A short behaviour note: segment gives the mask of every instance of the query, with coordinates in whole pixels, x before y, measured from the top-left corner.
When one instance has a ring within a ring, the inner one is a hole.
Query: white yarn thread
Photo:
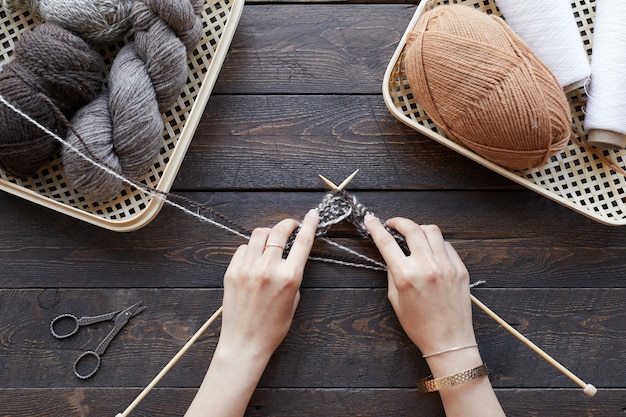
[[[614,149],[624,149],[626,143],[626,0],[597,0],[594,26],[592,55],[591,62],[591,80],[589,87],[585,115],[584,126],[588,133],[588,141],[593,145]],[[609,144],[610,136],[614,139]]]
[[[589,61],[571,7],[570,0],[542,0],[538,1],[522,0],[497,0],[497,5],[507,23],[511,28],[531,49],[544,64],[549,68],[565,91],[569,92],[583,86],[591,71]]]

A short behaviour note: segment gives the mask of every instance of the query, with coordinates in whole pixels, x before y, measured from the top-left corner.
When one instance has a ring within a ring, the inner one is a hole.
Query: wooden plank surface
[[[626,236],[620,228],[600,225],[531,192],[442,191],[356,191],[359,200],[381,217],[404,216],[421,222],[438,224],[463,257],[474,280],[487,280],[489,287],[623,287],[626,264]],[[244,240],[208,224],[202,224],[193,218],[171,207],[164,207],[160,215],[146,227],[133,233],[116,233],[79,222],[7,195],[0,195],[4,214],[0,219],[0,227],[5,238],[0,243],[0,259],[4,266],[3,281],[5,287],[166,287],[221,286],[221,279],[231,255]],[[216,210],[249,230],[258,226],[270,226],[284,217],[301,218],[308,209],[317,205],[324,194],[322,189],[308,192],[217,192],[187,193],[183,195]],[[303,285],[329,287],[380,287],[386,285],[378,272],[352,268],[340,268],[341,280],[336,280],[337,266],[315,263],[310,264],[311,276]],[[370,242],[357,236],[349,226],[331,230],[331,235],[343,244],[377,258],[378,254]],[[331,255],[345,255],[322,244],[315,249]],[[355,179],[356,184],[366,180]]]
[[[380,94],[384,70],[409,22],[415,11],[415,5],[388,4],[342,5],[316,4],[260,4],[247,7],[242,16],[229,58],[224,64],[216,89],[217,93],[237,94],[258,93],[285,94],[318,93],[355,95],[362,94]]]
[[[2,372],[1,388],[22,387],[70,386],[107,387],[113,378],[119,386],[145,386],[168,360],[221,304],[221,289],[150,289],[118,289],[0,290],[0,301],[13,315],[0,320]],[[413,344],[404,334],[386,298],[386,289],[325,289],[318,288],[302,290],[302,300],[295,318],[292,331],[278,350],[260,385],[276,388],[413,387],[416,375],[427,373],[426,364]],[[515,290],[475,289],[474,294],[539,345],[601,387],[615,387],[623,380],[619,356],[626,333],[623,323],[626,319],[623,303],[626,293],[625,289],[521,289]],[[573,384],[479,311],[474,311],[474,323],[484,359],[489,365],[494,386],[501,388],[531,387],[570,388]],[[83,351],[93,349],[112,327],[112,322],[83,327],[75,337],[59,340],[52,337],[49,327],[51,320],[61,314],[71,313],[79,317],[106,313],[114,309],[124,308],[140,300],[147,309],[129,322],[107,351],[97,376],[87,381],[78,380],[72,373],[72,363]],[[219,334],[219,325],[215,325],[197,344],[163,382],[163,386],[190,387],[199,385],[203,376],[193,364],[202,364],[207,360]],[[125,372],[139,369],[145,372]]]
[[[293,416],[314,417],[320,416],[335,417],[357,416],[362,417],[429,416],[444,415],[437,395],[427,396],[418,394],[414,389],[283,389],[279,390],[263,389],[257,390],[248,408],[247,415],[265,417],[289,417]],[[88,416],[94,414],[106,416],[113,416],[122,411],[139,393],[139,389],[115,389],[105,388],[97,389],[79,388],[75,389],[54,389],[10,390],[0,389],[0,393],[7,415],[36,415],[42,417],[57,417],[61,415],[68,417]],[[539,390],[518,389],[514,390],[495,390],[509,416],[605,416],[614,417],[623,415],[623,391],[614,389],[602,391],[602,401],[595,401],[586,397],[577,390]],[[196,392],[191,389],[155,388],[131,415],[141,417],[182,415]]]
[[[487,282],[473,293],[514,326],[599,390],[597,397],[587,398],[574,384],[536,356],[480,311],[474,310],[474,323],[481,349],[503,407],[510,416],[622,416],[626,407],[626,312],[625,307],[626,235],[623,228],[604,226],[528,190],[418,134],[392,118],[380,96],[384,70],[416,6],[402,2],[329,2],[248,2],[216,86],[172,190],[222,214],[246,230],[271,225],[285,217],[298,218],[321,201],[325,189],[317,174],[339,181],[358,167],[362,170],[349,187],[360,201],[382,218],[405,216],[422,223],[437,223],[465,261],[473,279]],[[92,226],[5,194],[0,194],[0,416],[112,416],[122,411],[221,303],[222,278],[230,257],[243,239],[166,206],[152,223],[133,233],[117,233]],[[292,330],[272,360],[248,408],[248,416],[444,416],[437,395],[417,395],[414,381],[428,373],[424,359],[403,333],[386,298],[386,273],[311,261],[307,267],[301,301]],[[103,358],[102,370],[91,380],[80,381],[72,375],[72,362],[82,351],[95,347],[111,326],[107,322],[88,328],[68,340],[56,340],[49,334],[49,320],[64,312],[91,316],[124,307],[142,299],[148,308],[117,336]],[[131,416],[182,415],[205,371],[219,334],[218,321]],[[373,243],[356,235],[351,227],[342,224],[328,234],[336,241],[378,260]],[[346,255],[318,242],[316,252],[343,259]]]
[[[361,168],[361,173],[351,186],[351,190],[372,188],[390,190],[421,189],[519,189],[520,187],[474,162],[418,134],[395,120],[386,108],[379,94],[362,96],[334,95],[256,95],[216,96],[212,97],[175,183],[175,188],[189,190],[216,189],[260,189],[299,190],[323,187],[316,174],[322,173],[343,178],[357,168]]]

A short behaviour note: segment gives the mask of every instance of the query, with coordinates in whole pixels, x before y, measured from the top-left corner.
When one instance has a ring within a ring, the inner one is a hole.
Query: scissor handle
[[[94,375],[98,371],[100,367],[101,359],[99,354],[93,351],[86,351],[78,357],[74,363],[73,368],[75,374],[78,378],[83,379],[87,379]],[[78,368],[80,363],[84,363],[82,367],[87,367],[87,369],[91,369],[91,371],[87,373],[81,373]],[[94,358],[96,359],[95,365],[89,365],[88,361]]]
[[[63,339],[76,334],[79,328],[79,319],[75,316],[71,314],[62,314],[52,320],[50,324],[50,330],[53,336],[59,339]],[[61,322],[73,322],[75,328],[66,333],[59,333],[55,328]]]
[[[50,324],[50,329],[53,336],[60,339],[69,337],[77,333],[79,327],[113,319],[121,310],[116,311],[96,316],[89,316],[78,318],[72,314],[62,314],[53,319]],[[68,332],[64,333],[58,331],[58,326],[60,322],[64,322],[73,324],[74,328]]]

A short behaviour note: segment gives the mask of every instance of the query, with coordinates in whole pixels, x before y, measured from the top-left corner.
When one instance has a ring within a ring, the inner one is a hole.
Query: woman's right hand
[[[464,264],[455,250],[443,237],[438,227],[433,225],[419,225],[410,220],[402,218],[394,218],[387,221],[387,225],[404,236],[410,250],[410,256],[405,254],[392,236],[374,216],[368,215],[365,220],[365,224],[388,267],[388,297],[406,333],[421,351],[425,355],[456,347],[472,345],[476,343],[472,322],[471,302],[469,288],[469,274]]]
[[[393,237],[377,219],[368,214],[365,224],[387,264],[388,270],[388,297],[404,330],[424,355],[429,356],[426,360],[434,378],[455,375],[475,368],[483,364],[476,342],[472,321],[471,299],[469,291],[469,274],[463,262],[449,243],[445,241],[438,227],[432,225],[422,226],[403,218],[394,218],[387,221],[387,226],[404,235],[411,254],[406,256]],[[505,415],[488,378],[481,377],[445,388],[439,392],[447,417],[504,417]]]

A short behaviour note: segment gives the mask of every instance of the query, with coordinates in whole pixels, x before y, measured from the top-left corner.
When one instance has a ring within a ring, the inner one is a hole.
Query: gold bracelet
[[[441,390],[442,389],[464,383],[488,375],[487,365],[483,364],[477,367],[455,374],[439,378],[433,379],[432,375],[421,379],[418,381],[417,386],[418,392],[423,393],[427,393]]]
[[[478,344],[474,343],[474,344],[467,345],[454,347],[435,352],[434,353],[426,354],[422,355],[423,358],[427,358],[440,355],[446,353],[467,349],[475,347],[478,347]]]

